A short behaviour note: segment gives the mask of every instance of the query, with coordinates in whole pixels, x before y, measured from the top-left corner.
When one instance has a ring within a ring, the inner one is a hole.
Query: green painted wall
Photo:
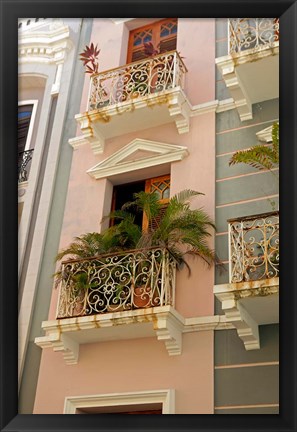
[[[279,325],[272,325],[260,326],[260,330],[261,350],[246,351],[241,340],[238,337],[236,330],[218,331],[215,334],[215,406],[221,408],[214,411],[219,414],[270,413],[278,414],[278,408],[277,406],[279,398],[279,377],[278,373],[279,369],[278,365],[279,357]],[[237,406],[247,406],[249,405],[254,406],[251,408],[227,408]],[[266,405],[266,407],[253,407],[256,405]]]
[[[279,99],[273,99],[253,105],[253,119],[246,121],[240,120],[237,110],[230,110],[216,115],[216,211],[215,220],[217,228],[216,243],[216,251],[220,259],[225,262],[226,271],[222,272],[217,268],[215,274],[215,284],[229,283],[228,262],[228,225],[227,220],[232,218],[269,212],[278,208],[278,173],[262,172],[243,164],[229,167],[229,159],[235,151],[249,148],[257,143],[256,133],[272,125],[279,117]],[[278,325],[267,325],[259,327],[261,346],[259,350],[246,351],[243,342],[238,336],[236,330],[215,331],[215,414],[276,414],[280,411],[278,407],[279,393],[278,360],[279,358]],[[216,57],[228,55],[228,36],[227,19],[216,19]],[[221,74],[217,70],[216,77],[216,99],[223,100],[230,98],[230,94],[224,83]],[[215,303],[215,314],[223,314],[220,303],[216,298]]]

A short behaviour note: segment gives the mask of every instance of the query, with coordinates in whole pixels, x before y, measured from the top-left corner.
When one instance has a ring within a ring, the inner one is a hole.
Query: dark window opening
[[[120,414],[137,415],[141,415],[145,414],[150,415],[158,414],[158,415],[162,414],[162,403],[148,403],[144,404],[136,404],[117,406],[118,405],[106,407],[92,407],[80,408],[76,410],[76,414]]]
[[[33,106],[34,105],[23,105],[18,107],[18,153],[22,153],[25,149],[28,133],[32,114]]]
[[[112,210],[118,210],[126,203],[134,200],[134,193],[140,192],[145,190],[145,181],[141,181],[139,182],[135,182],[127,184],[116,186],[114,188],[113,197]],[[129,213],[135,214],[135,222],[138,226],[142,227],[142,221],[143,217],[142,213],[138,211],[132,207],[129,207]],[[113,224],[117,223],[116,219],[113,223]]]
[[[135,215],[135,223],[145,231],[156,229],[167,207],[170,195],[170,175],[167,175],[145,180],[117,186],[114,187],[112,205],[112,210],[119,210],[126,203],[134,200],[134,193],[143,191],[156,194],[162,207],[159,217],[149,223],[144,214],[135,208],[131,207],[127,210],[131,213]],[[116,220],[111,222],[111,225],[118,223]]]

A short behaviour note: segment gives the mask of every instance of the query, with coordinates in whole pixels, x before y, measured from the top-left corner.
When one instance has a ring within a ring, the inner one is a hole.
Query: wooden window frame
[[[172,38],[172,35],[170,35],[161,39],[160,35],[161,31],[161,27],[164,23],[172,21],[174,19],[176,19],[176,23],[178,26],[178,23],[177,18],[166,18],[150,24],[140,27],[130,31],[129,36],[128,48],[127,57],[127,64],[132,63],[133,51],[133,36],[137,33],[151,28],[153,30],[152,33],[152,40],[150,41],[156,49],[158,48],[158,44],[162,41]],[[142,49],[140,48],[144,45],[140,45],[137,49]]]
[[[169,191],[170,189],[170,174],[167,175],[156,177],[146,180],[145,187],[145,192],[149,193],[151,188],[151,185],[156,182],[164,180],[169,180]],[[143,232],[147,232],[149,228],[149,223],[147,218],[145,214],[143,215],[143,219],[142,228]],[[167,198],[159,200],[159,202],[163,208],[164,207],[167,206],[168,203],[170,198]]]
[[[156,182],[158,182],[164,180],[169,180],[169,190],[170,188],[170,174],[165,175],[151,178],[144,180],[145,185],[144,190],[145,192],[149,193],[151,188],[151,185]],[[143,232],[147,232],[149,228],[149,225],[148,220],[145,214],[143,214],[142,227]],[[116,189],[113,190],[112,200],[111,211],[114,211],[116,207]],[[164,208],[168,203],[170,198],[171,197],[159,200],[159,202]],[[113,218],[110,222],[110,226],[114,226],[114,220]]]

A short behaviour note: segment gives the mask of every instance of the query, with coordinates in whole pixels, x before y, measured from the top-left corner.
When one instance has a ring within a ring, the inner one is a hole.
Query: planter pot
[[[154,300],[158,297],[156,292],[152,296],[151,287],[140,286],[134,288],[133,302],[133,306],[136,308],[145,308],[158,306],[158,304],[155,304]]]

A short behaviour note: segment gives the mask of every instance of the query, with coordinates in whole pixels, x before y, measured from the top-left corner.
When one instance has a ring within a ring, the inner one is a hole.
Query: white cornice
[[[69,37],[70,35],[69,27],[62,24],[46,31],[28,31],[19,34],[18,49],[18,53],[19,63],[31,63],[33,62],[50,64],[63,62],[66,54],[70,50],[72,45]]]
[[[267,143],[272,142],[272,127],[273,127],[272,125],[256,133],[257,139],[262,142],[266,142]]]
[[[135,18],[110,18],[111,21],[115,24],[121,24],[121,23],[133,20]]]
[[[108,158],[91,168],[86,172],[96,179],[109,177],[113,175],[125,173],[162,164],[169,163],[181,160],[188,155],[188,151],[186,147],[146,140],[137,138],[115,153]],[[139,151],[150,152],[149,156],[127,161],[124,159]]]

